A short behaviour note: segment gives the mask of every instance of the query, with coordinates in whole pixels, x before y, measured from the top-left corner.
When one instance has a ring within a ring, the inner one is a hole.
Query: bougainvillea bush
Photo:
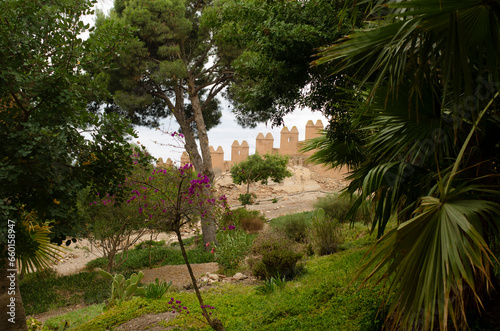
[[[215,197],[211,188],[210,180],[207,176],[200,173],[196,174],[192,165],[188,164],[178,168],[154,169],[149,176],[140,181],[132,180],[126,181],[126,185],[133,187],[139,186],[133,189],[127,203],[134,203],[138,208],[138,212],[146,221],[149,226],[160,231],[172,231],[176,233],[184,259],[190,275],[195,292],[207,322],[213,329],[221,331],[225,330],[221,322],[217,318],[212,319],[207,311],[196,282],[192,269],[190,265],[180,231],[182,226],[200,219],[202,223],[207,218],[220,219],[225,214],[229,213],[226,196]]]
[[[154,169],[149,176],[140,181],[133,179],[127,180],[126,184],[133,188],[131,196],[126,202],[137,206],[137,212],[147,220],[148,225],[160,231],[178,231],[184,225],[191,222],[205,219],[209,216],[219,218],[227,212],[227,198],[223,196],[215,198],[211,189],[210,178],[200,173],[196,174],[192,165],[188,164],[179,168]]]

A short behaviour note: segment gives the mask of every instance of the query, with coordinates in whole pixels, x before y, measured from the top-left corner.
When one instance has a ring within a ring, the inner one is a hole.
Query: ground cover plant
[[[54,272],[43,272],[31,275],[20,282],[20,288],[27,315],[41,313],[53,309],[70,305],[79,304],[91,304],[100,303],[109,298],[111,289],[108,281],[104,279],[96,272],[84,272],[74,275],[58,277]],[[128,272],[124,274],[128,277],[131,274]]]
[[[70,329],[77,330],[79,326],[99,315],[104,311],[105,305],[104,303],[89,306],[69,313],[64,315],[50,318],[42,325],[50,330],[54,330],[61,331]]]

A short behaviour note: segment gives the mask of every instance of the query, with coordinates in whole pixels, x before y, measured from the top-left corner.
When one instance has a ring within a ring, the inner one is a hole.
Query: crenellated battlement
[[[256,152],[262,155],[269,153],[278,153],[284,155],[289,155],[295,164],[303,166],[305,157],[312,155],[314,151],[303,153],[299,151],[301,145],[304,141],[299,141],[299,132],[296,126],[292,126],[291,130],[284,126],[280,133],[280,141],[279,148],[274,147],[274,136],[269,132],[265,135],[261,132],[257,135],[255,148]],[[229,171],[233,164],[246,160],[249,155],[249,144],[245,140],[240,143],[235,139],[231,146],[231,161],[224,160],[224,151],[220,145],[216,149],[210,145],[210,149],[212,160],[212,165],[215,173],[218,174]],[[310,119],[305,126],[305,140],[308,140],[319,136],[324,127],[321,120],[317,120],[315,124]],[[346,171],[342,170],[331,170],[318,166],[314,166],[323,174],[327,177],[343,177]],[[189,163],[189,155],[184,151],[180,160],[182,165]],[[165,163],[161,158],[157,160],[159,166],[168,166],[173,164],[169,158]]]

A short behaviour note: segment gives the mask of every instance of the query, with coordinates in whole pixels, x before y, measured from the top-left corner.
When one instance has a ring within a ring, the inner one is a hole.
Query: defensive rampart
[[[290,156],[290,162],[294,165],[299,165],[314,168],[320,175],[330,178],[343,179],[347,173],[347,169],[341,168],[331,169],[318,165],[314,165],[307,163],[307,157],[313,154],[314,151],[304,153],[300,152],[300,147],[303,142],[298,140],[299,132],[295,125],[290,131],[286,126],[281,130],[279,148],[274,148],[274,136],[270,133],[265,134],[259,133],[256,138],[256,153],[263,155],[269,153],[277,153]],[[243,161],[249,156],[249,144],[245,140],[240,143],[236,139],[231,146],[231,160],[224,160],[224,151],[220,145],[215,150],[211,145],[210,148],[213,168],[216,175],[228,171],[233,164]],[[318,120],[315,124],[310,119],[305,126],[305,140],[311,139],[319,136],[324,127],[322,121]],[[169,166],[173,163],[169,157],[165,163],[160,157],[158,161],[158,166]],[[188,154],[184,152],[181,157],[181,164],[183,165],[190,162]]]

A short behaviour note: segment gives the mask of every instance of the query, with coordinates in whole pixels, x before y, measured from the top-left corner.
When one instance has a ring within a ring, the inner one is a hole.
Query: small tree
[[[192,164],[188,164],[178,169],[172,168],[161,170],[155,170],[144,180],[130,184],[139,184],[139,188],[132,190],[132,197],[126,202],[137,204],[139,213],[143,218],[149,220],[147,225],[160,231],[168,232],[173,231],[177,236],[183,257],[189,272],[194,289],[207,322],[215,330],[225,330],[220,320],[210,318],[198,288],[195,277],[189,262],[181,234],[181,228],[186,224],[196,221],[201,217],[202,220],[208,218],[216,219],[221,217],[223,213],[227,213],[228,209],[225,196],[216,198],[212,195],[209,177],[200,173],[195,175]]]
[[[260,181],[263,184],[267,184],[269,178],[276,182],[281,182],[287,177],[291,177],[292,173],[287,168],[289,157],[287,156],[276,154],[265,154],[262,158],[257,152],[256,154],[251,155],[244,161],[236,164],[231,167],[231,175],[235,184],[247,184],[246,199],[243,199],[240,195],[240,200],[243,204],[247,204],[250,195],[249,188],[251,183]]]
[[[132,204],[123,203],[119,203],[114,195],[104,194],[93,196],[89,194],[84,199],[85,208],[83,212],[87,219],[85,223],[86,235],[89,241],[93,244],[99,244],[102,248],[103,254],[109,260],[106,269],[109,273],[114,269],[118,268],[126,261],[128,257],[125,253],[134,245],[147,230],[144,220],[137,214],[136,209]],[[119,252],[123,253],[120,258],[116,257]]]
[[[85,220],[85,235],[92,244],[99,244],[102,248],[104,256],[108,258],[108,264],[106,269],[109,273],[114,269],[118,268],[128,259],[127,251],[131,247],[145,234],[148,229],[145,221],[142,215],[137,214],[137,207],[135,203],[125,203],[124,200],[131,198],[131,191],[140,188],[138,181],[151,172],[153,167],[149,163],[150,157],[149,153],[145,151],[144,146],[140,147],[137,146],[132,148],[132,157],[134,165],[134,169],[130,177],[126,178],[118,187],[117,191],[113,194],[102,192],[93,194],[88,189],[83,191],[79,197],[79,204],[78,208],[81,215]],[[118,252],[122,253],[121,258],[117,258]]]

